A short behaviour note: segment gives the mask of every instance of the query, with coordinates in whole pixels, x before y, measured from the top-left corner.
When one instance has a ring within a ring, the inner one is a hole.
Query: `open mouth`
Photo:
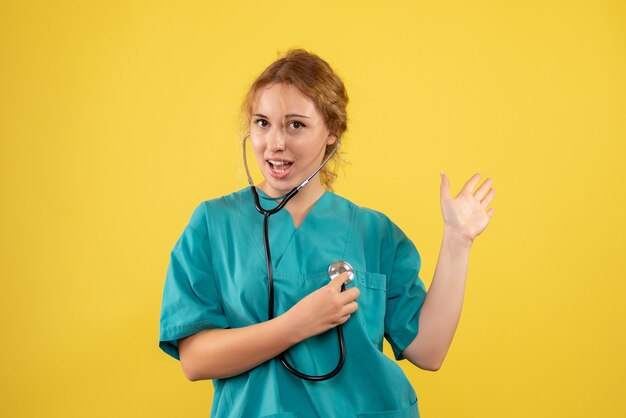
[[[282,178],[286,176],[289,172],[293,162],[281,160],[267,160],[268,165],[270,174],[274,177],[278,178]]]

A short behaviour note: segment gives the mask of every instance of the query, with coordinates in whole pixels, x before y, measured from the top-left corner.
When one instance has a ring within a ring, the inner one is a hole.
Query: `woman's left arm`
[[[454,198],[450,197],[449,178],[442,172],[441,194],[441,205],[444,222],[444,232],[439,256],[432,283],[429,288],[420,313],[418,334],[409,346],[403,351],[403,355],[412,363],[425,370],[438,370],[441,366],[450,346],[460,318],[463,302],[470,250],[474,240],[487,226],[494,213],[494,208],[487,209],[496,191],[489,188],[492,182],[488,177],[474,193],[473,190],[481,176],[477,173],[469,179],[459,194]]]

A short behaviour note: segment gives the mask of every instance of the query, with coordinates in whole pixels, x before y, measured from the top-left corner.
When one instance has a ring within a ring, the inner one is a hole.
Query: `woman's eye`
[[[257,119],[253,122],[258,126],[264,128],[268,126],[269,124],[268,120],[262,119]],[[298,121],[293,121],[289,124],[292,125],[295,130],[299,130],[303,127],[305,127],[306,126],[302,123]]]
[[[268,123],[267,120],[263,119],[257,119],[255,122],[256,125],[261,127],[265,127],[268,125],[264,125]],[[259,123],[259,122],[262,122],[260,126]]]

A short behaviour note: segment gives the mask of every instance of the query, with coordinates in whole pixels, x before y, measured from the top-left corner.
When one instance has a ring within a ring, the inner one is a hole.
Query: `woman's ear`
[[[335,143],[336,142],[338,138],[336,134],[330,133],[327,138],[327,145],[331,145]]]

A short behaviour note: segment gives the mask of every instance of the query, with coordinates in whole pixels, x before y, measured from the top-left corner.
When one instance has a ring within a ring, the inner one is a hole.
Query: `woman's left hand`
[[[451,198],[449,178],[443,172],[440,193],[440,197],[442,212],[444,220],[444,229],[467,239],[471,242],[485,229],[494,213],[494,208],[486,210],[494,196],[495,190],[489,188],[493,181],[488,177],[475,192],[472,192],[481,177],[478,173],[474,174],[466,183],[463,188],[455,198]]]

